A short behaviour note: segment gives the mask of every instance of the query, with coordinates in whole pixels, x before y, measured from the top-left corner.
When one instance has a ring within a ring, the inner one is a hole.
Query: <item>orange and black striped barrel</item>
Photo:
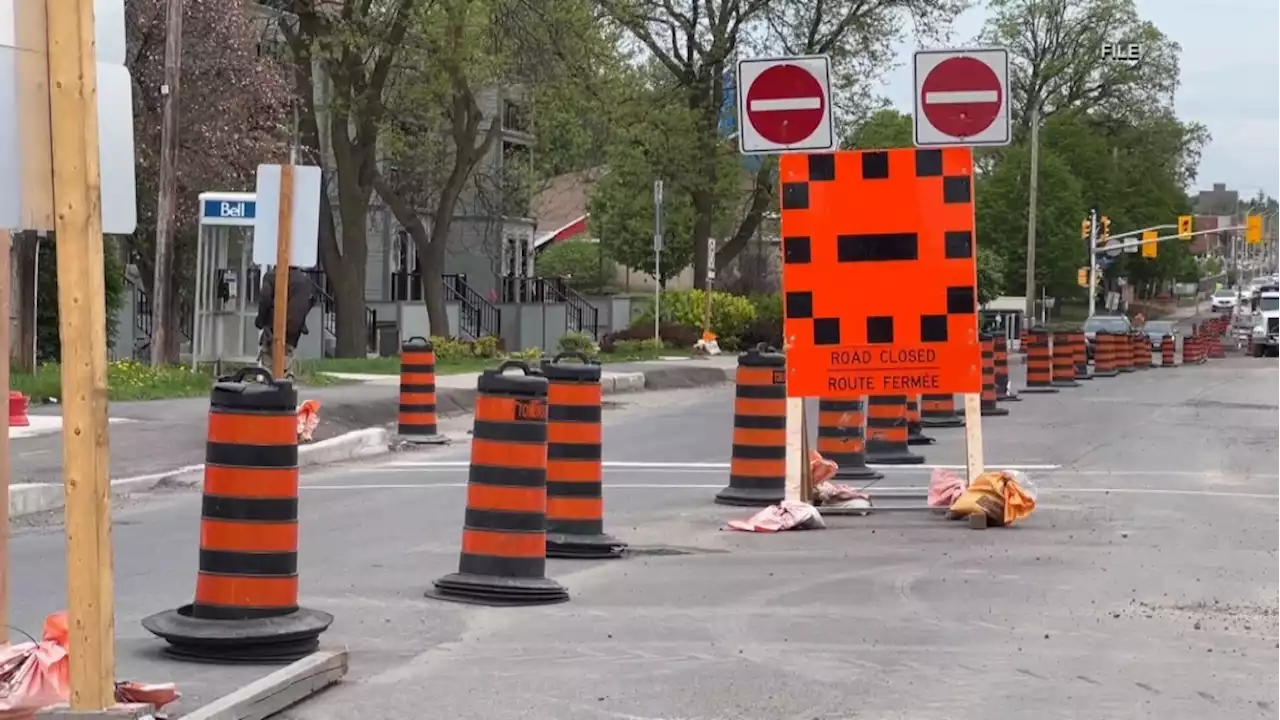
[[[858,480],[873,480],[883,478],[882,474],[866,466],[865,453],[865,405],[862,399],[849,400],[819,399],[816,449],[823,457],[836,463],[838,467],[836,475],[837,479]]]
[[[1053,363],[1051,343],[1051,334],[1046,328],[1033,328],[1030,333],[1027,352],[1026,369],[1027,380],[1023,393],[1055,393],[1059,391],[1053,384]]]
[[[1052,384],[1057,387],[1077,387],[1078,384],[1075,380],[1074,352],[1069,333],[1062,331],[1057,331],[1052,334]]]
[[[1182,349],[1182,364],[1197,364],[1200,360],[1200,348],[1199,339],[1194,328],[1183,340]]]
[[[958,413],[954,394],[924,394],[921,401],[921,422],[924,427],[964,427],[964,417]]]
[[[435,376],[435,356],[433,344],[424,337],[412,337],[402,343],[400,358],[400,384],[397,423],[397,432],[402,440],[410,442],[443,443],[446,439],[438,433]]]
[[[1085,342],[1085,335],[1082,329],[1068,331],[1069,340],[1072,348],[1074,372],[1074,379],[1079,380],[1091,380],[1088,363]]]
[[[213,385],[210,398],[200,525],[198,571],[193,604],[149,617],[142,622],[145,628],[170,642],[170,651],[181,656],[225,661],[263,658],[296,659],[316,649],[319,634],[334,620],[330,614],[299,608],[297,393],[290,381],[275,381],[264,368],[248,368]],[[246,382],[252,374],[258,381]]]
[[[997,398],[998,402],[1020,401],[1017,395],[1011,390],[1008,360],[1008,339],[1004,333],[996,333],[993,338],[994,344],[995,379]]]
[[[742,506],[767,506],[782,502],[785,496],[786,466],[786,379],[785,356],[770,347],[759,346],[738,357],[729,484],[716,495],[715,503]]]
[[[981,352],[981,373],[980,412],[982,416],[1003,416],[1009,414],[1009,409],[998,407],[995,377],[995,346],[994,337],[985,333],[979,335]]]
[[[1175,364],[1175,354],[1176,342],[1173,335],[1163,335],[1161,342],[1160,350],[1161,356],[1160,367],[1173,367]]]
[[[869,396],[867,403],[866,455],[868,463],[877,464],[916,464],[923,463],[925,458],[910,451],[908,447],[907,397],[903,395]]]
[[[1120,373],[1134,372],[1133,361],[1132,342],[1128,333],[1122,332],[1118,332],[1113,335],[1113,339],[1115,350],[1115,364],[1116,370]]]
[[[602,405],[601,366],[581,352],[561,354],[541,364],[540,372],[548,380],[546,551],[547,557],[564,558],[620,558],[627,545],[604,533],[604,513],[602,487]]]
[[[459,572],[439,578],[427,595],[441,599],[492,605],[531,605],[567,601],[568,593],[559,583],[545,577],[548,446],[548,381],[520,361],[507,361],[496,369],[485,370],[478,379]],[[513,368],[520,373],[506,373]]]
[[[1212,359],[1221,359],[1225,358],[1225,354],[1222,342],[1222,336],[1225,331],[1224,320],[1217,320],[1207,330],[1205,338],[1206,342],[1203,346],[1206,351],[1207,358]]]
[[[1132,351],[1132,365],[1135,370],[1143,370],[1151,367],[1152,356],[1150,338],[1144,333],[1135,331],[1130,333],[1130,343]]]
[[[1021,354],[1027,354],[1031,341],[1031,335],[1030,330],[1024,327],[1020,332],[1019,341],[1020,350]]]
[[[1092,377],[1113,377],[1117,375],[1116,364],[1116,338],[1111,332],[1099,331],[1095,334],[1094,345],[1094,365]]]
[[[908,445],[926,445],[935,443],[936,439],[922,433],[922,416],[920,395],[908,395],[906,409],[908,424]]]

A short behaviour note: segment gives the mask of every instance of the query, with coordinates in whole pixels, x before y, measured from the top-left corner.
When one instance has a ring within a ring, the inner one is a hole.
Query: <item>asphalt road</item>
[[[710,502],[726,481],[732,393],[727,387],[632,395],[605,415],[607,529],[641,552],[632,558],[603,562],[550,561],[549,574],[570,588],[571,602],[542,608],[488,609],[423,599],[431,581],[456,569],[467,449],[462,446],[307,473],[304,479],[301,566],[304,604],[337,616],[324,644],[350,647],[352,670],[345,683],[284,713],[294,720],[432,716],[463,720],[882,719],[1275,718],[1277,675],[1277,363],[1236,357],[1197,367],[1144,371],[1010,404],[1011,416],[984,421],[988,466],[1026,465],[1041,495],[1037,513],[1018,528],[977,531],[923,512],[829,518],[827,530],[762,536],[719,531],[724,520],[751,514]],[[189,665],[166,659],[137,622],[147,614],[188,602],[194,582],[199,498],[192,490],[175,490],[128,500],[115,515],[118,656],[121,677],[179,682],[188,710],[269,669]],[[53,519],[35,520],[13,538],[14,623],[30,631],[64,598],[62,532]],[[931,465],[963,463],[962,430],[932,430],[939,443],[921,449]],[[894,470],[892,485],[924,485],[929,469]]]

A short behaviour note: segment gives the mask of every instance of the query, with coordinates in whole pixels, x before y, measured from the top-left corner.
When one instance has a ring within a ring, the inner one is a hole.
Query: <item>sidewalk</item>
[[[112,403],[110,407],[110,473],[113,480],[174,472],[204,462],[207,398],[182,399]],[[336,386],[300,389],[300,398],[321,400],[321,424],[314,436],[316,443],[359,430],[389,426],[395,422],[399,387],[396,375],[372,381]],[[736,357],[722,356],[716,358],[665,360],[609,365],[602,376],[606,394],[709,385],[732,380]],[[60,406],[34,407],[31,412],[32,428],[11,430],[11,484],[61,484],[62,462]],[[464,415],[472,411],[478,372],[437,377],[437,409],[442,418]]]

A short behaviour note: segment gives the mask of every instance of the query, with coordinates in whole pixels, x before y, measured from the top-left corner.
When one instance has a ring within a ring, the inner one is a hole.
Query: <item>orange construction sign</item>
[[[780,160],[783,255],[784,331],[787,347],[787,394],[791,397],[839,398],[872,395],[980,393],[982,380],[977,311],[972,156],[968,147],[782,155]]]

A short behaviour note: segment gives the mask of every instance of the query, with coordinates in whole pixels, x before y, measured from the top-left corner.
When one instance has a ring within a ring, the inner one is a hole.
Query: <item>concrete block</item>
[[[148,704],[118,704],[105,710],[95,711],[80,711],[72,710],[66,705],[55,706],[41,710],[34,716],[39,720],[151,720],[155,711],[154,707]]]
[[[644,391],[645,387],[645,374],[637,371],[632,373],[610,373],[602,377],[605,393],[623,393]]]

